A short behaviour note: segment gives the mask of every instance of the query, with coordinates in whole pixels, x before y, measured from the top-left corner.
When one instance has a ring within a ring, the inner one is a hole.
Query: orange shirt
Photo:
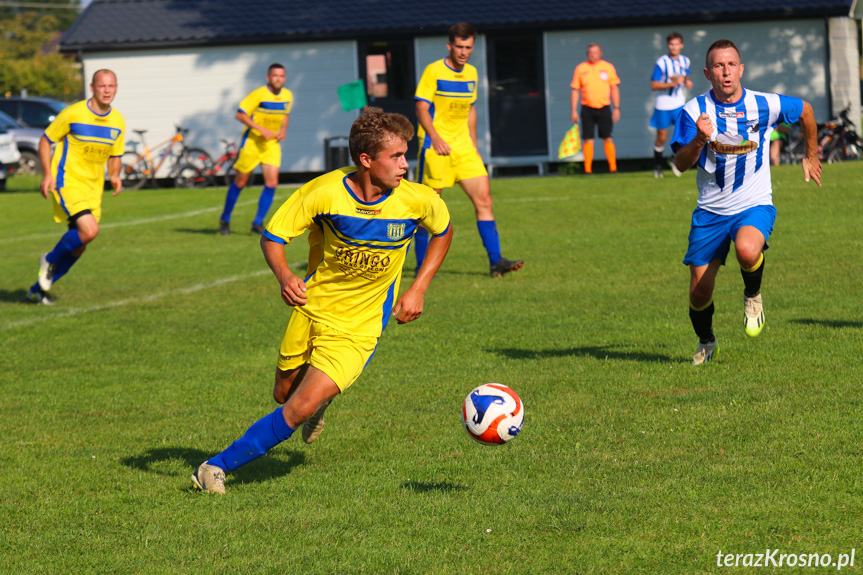
[[[610,105],[610,87],[621,83],[613,65],[606,61],[601,60],[594,64],[587,61],[581,63],[575,68],[571,88],[581,91],[581,105],[593,108],[599,108]]]

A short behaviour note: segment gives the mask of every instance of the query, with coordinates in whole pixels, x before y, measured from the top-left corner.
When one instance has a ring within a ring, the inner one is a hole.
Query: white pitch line
[[[117,222],[111,222],[100,224],[101,229],[106,229],[139,225],[176,219],[180,219],[223,210],[223,205],[186,212],[169,214],[134,220]],[[57,231],[45,233],[14,237],[0,238],[0,243],[7,243],[17,241],[24,241],[49,237],[57,237],[60,233]],[[258,200],[250,200],[243,202],[239,202],[237,206],[257,205]]]
[[[149,302],[172,296],[189,294],[217,287],[234,282],[269,274],[272,272],[268,269],[254,272],[247,274],[219,279],[212,282],[197,284],[188,287],[145,295],[140,297],[130,298],[82,308],[75,308],[54,312],[49,312],[42,316],[0,324],[0,331],[27,326],[47,321],[108,309]],[[294,263],[289,266],[293,268],[302,264]]]
[[[103,229],[108,229],[139,225],[197,216],[222,210],[222,205],[191,211],[126,221],[104,223],[99,226]],[[557,197],[526,197],[494,199],[495,203],[521,203],[567,201],[571,198],[567,196]],[[57,237],[58,231],[14,237],[0,238],[0,243],[7,243]],[[444,200],[450,204],[457,204],[467,203],[467,198],[459,198]],[[238,203],[237,206],[257,205],[258,199]]]

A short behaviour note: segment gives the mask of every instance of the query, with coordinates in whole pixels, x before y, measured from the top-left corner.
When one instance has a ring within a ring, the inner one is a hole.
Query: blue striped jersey
[[[803,100],[777,94],[744,90],[741,98],[735,103],[723,104],[716,101],[711,90],[686,103],[676,125],[672,146],[674,151],[692,141],[697,134],[696,121],[702,113],[707,113],[714,127],[709,143],[703,149],[697,161],[698,207],[720,215],[732,215],[758,205],[772,205],[772,189],[769,157],[770,137],[777,123],[796,123],[803,111]]]
[[[268,240],[285,244],[309,230],[309,260],[306,281],[308,302],[295,310],[314,320],[346,333],[360,336],[379,337],[385,327],[399,293],[399,283],[407,249],[418,226],[422,226],[433,235],[443,234],[450,226],[449,213],[441,197],[427,186],[402,180],[399,185],[374,202],[363,202],[351,190],[346,180],[357,168],[346,167],[323,175],[302,186],[280,207],[268,224],[264,235]]]
[[[292,92],[283,87],[278,94],[274,94],[266,84],[253,91],[240,102],[238,110],[250,116],[255,123],[267,129],[277,132],[281,129],[283,119],[291,113],[293,98]],[[257,130],[251,130],[252,134],[260,136]],[[244,139],[248,134],[250,129],[246,129]]]
[[[657,60],[650,80],[664,83],[668,83],[680,76],[686,77],[690,75],[690,60],[682,55],[675,59],[666,54]],[[684,86],[682,84],[673,88],[655,91],[655,110],[675,110],[685,104]]]
[[[435,129],[449,145],[467,142],[471,147],[468,120],[471,108],[477,98],[477,89],[478,77],[476,68],[470,64],[466,64],[461,72],[455,70],[446,64],[446,58],[429,64],[425,69],[415,92],[415,99],[430,103],[430,112]],[[421,147],[426,147],[424,129],[419,125],[418,136]]]
[[[112,108],[105,114],[101,115],[92,110],[88,104],[89,100],[83,100],[62,110],[54,120],[46,129],[43,137],[56,145],[53,154],[51,167],[55,178],[55,185],[58,190],[69,188],[84,191],[97,191],[101,193],[104,188],[106,162],[111,157],[121,157],[124,151],[125,121],[118,111]]]

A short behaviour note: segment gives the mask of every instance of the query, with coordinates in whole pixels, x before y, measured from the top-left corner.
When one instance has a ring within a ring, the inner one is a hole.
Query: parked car
[[[9,171],[17,167],[21,157],[11,134],[4,129],[0,128],[0,191],[6,190],[6,181]]]
[[[41,164],[38,153],[39,142],[44,132],[44,129],[28,128],[24,127],[10,116],[0,111],[0,128],[4,129],[11,134],[16,144],[21,156],[19,166],[14,172],[19,175],[37,175],[41,174]]]
[[[61,110],[67,107],[66,103],[51,98],[35,97],[11,97],[7,98],[0,98],[0,110],[19,122],[22,126],[43,129],[47,127]]]

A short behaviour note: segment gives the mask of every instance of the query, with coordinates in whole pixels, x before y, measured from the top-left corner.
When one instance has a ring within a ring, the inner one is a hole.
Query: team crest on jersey
[[[403,223],[399,224],[393,223],[389,223],[387,226],[387,238],[394,241],[402,239],[404,236],[406,226],[407,225]]]
[[[742,134],[738,134],[722,133],[717,136],[717,140],[709,143],[710,148],[717,154],[728,155],[743,155],[748,153],[757,149],[758,145],[757,141],[745,139]]]
[[[601,71],[599,74],[600,79],[603,81],[607,81],[608,79],[608,75],[606,71]]]
[[[110,135],[111,139],[115,139],[119,136],[120,130],[116,129],[111,129],[110,131]]]
[[[469,92],[474,92],[476,87],[476,82],[471,81],[467,83]]]

